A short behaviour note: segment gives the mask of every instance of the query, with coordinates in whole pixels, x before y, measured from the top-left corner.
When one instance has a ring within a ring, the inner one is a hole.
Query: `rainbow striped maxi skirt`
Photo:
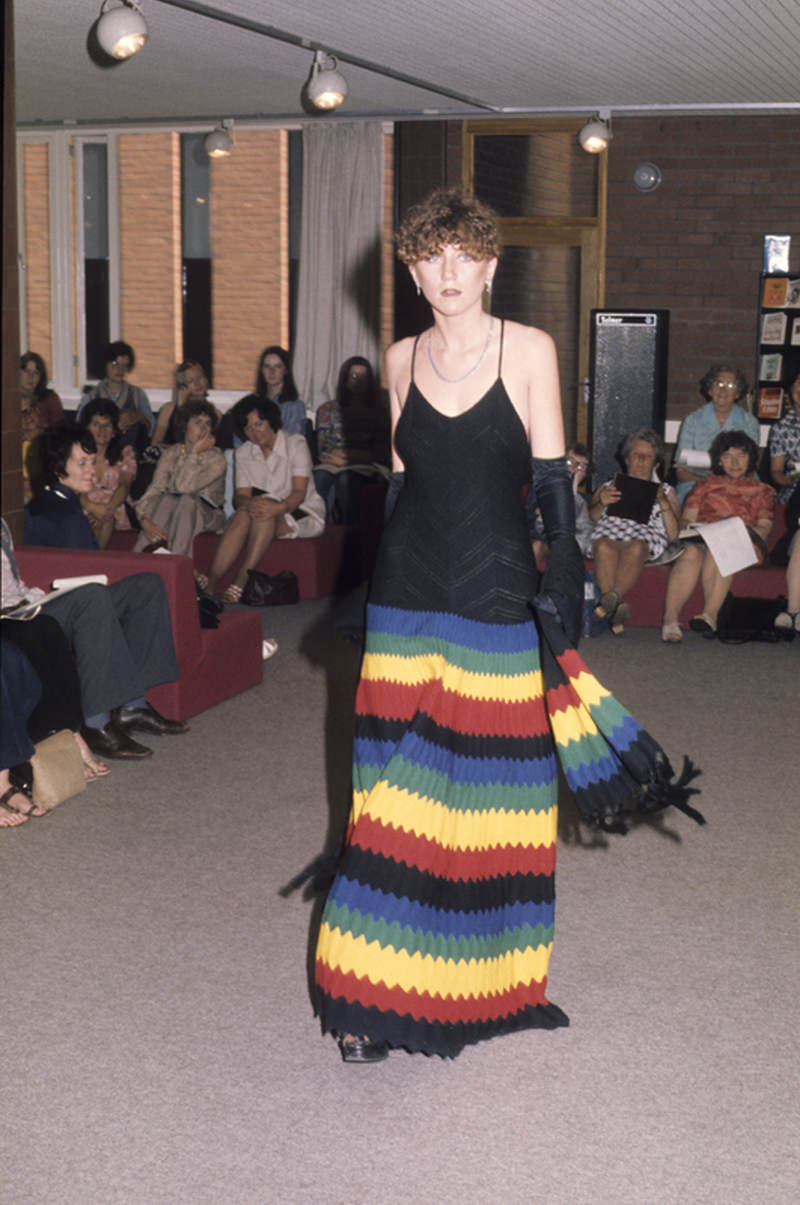
[[[567,1026],[566,1014],[546,1000],[547,969],[553,940],[557,781],[555,751],[547,717],[535,622],[504,625],[468,620],[449,614],[369,606],[365,654],[357,697],[352,806],[345,849],[323,911],[316,957],[317,1006],[324,1031],[359,1034],[413,1051],[454,1057],[467,1043],[526,1028]]]

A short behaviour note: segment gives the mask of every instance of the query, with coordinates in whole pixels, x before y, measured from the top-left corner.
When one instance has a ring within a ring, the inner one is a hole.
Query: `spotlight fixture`
[[[148,29],[143,15],[136,0],[124,0],[120,7],[108,8],[109,0],[103,0],[101,11],[96,28],[97,39],[103,50],[114,59],[121,60],[127,59],[142,49],[148,38]]]
[[[335,57],[321,50],[316,50],[314,56],[310,78],[307,85],[307,95],[315,107],[327,110],[336,108],[343,103],[348,93],[348,85],[342,74],[337,70],[338,65]]]
[[[599,115],[585,124],[579,132],[578,137],[581,146],[587,153],[596,154],[606,149],[613,136],[610,127],[609,115]],[[605,121],[600,117],[605,116]]]
[[[230,131],[234,122],[230,121],[221,121],[219,125],[205,137],[203,146],[208,156],[212,158],[221,158],[229,156],[234,146],[234,141]]]
[[[662,181],[662,175],[659,167],[651,162],[642,162],[638,164],[633,173],[633,182],[637,190],[644,193],[652,192],[658,188]]]

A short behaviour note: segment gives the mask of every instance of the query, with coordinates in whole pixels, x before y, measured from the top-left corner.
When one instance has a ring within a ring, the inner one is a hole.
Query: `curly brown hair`
[[[397,253],[401,261],[408,265],[417,263],[449,244],[457,245],[479,260],[494,258],[500,253],[501,243],[495,212],[458,186],[435,189],[425,200],[411,208],[405,216],[397,232]]]

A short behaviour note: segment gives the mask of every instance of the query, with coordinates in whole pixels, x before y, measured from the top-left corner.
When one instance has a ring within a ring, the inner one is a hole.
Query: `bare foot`
[[[30,805],[30,801],[21,792],[4,793],[0,805],[0,828],[15,827],[26,823],[30,818],[30,812],[25,808],[25,804]]]
[[[110,769],[106,763],[95,759],[84,739],[78,732],[74,732],[74,736],[79,749],[84,766],[84,776],[87,781],[91,781],[104,776],[110,773]]]

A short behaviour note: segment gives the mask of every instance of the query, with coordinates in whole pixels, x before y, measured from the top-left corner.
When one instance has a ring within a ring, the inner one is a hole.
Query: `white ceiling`
[[[339,61],[351,89],[348,99],[334,118],[510,113],[614,111],[618,112],[761,111],[800,112],[800,0],[500,0],[492,5],[485,0],[351,0],[344,4],[311,0],[209,0],[207,7],[307,39],[310,43],[383,66],[482,103],[485,108]],[[223,118],[300,120],[307,117],[299,96],[312,61],[311,51],[174,6],[181,0],[139,0],[151,34],[144,50],[127,62],[101,67],[89,55],[88,34],[100,12],[100,0],[15,0],[17,119],[19,125],[167,121],[179,124]]]

